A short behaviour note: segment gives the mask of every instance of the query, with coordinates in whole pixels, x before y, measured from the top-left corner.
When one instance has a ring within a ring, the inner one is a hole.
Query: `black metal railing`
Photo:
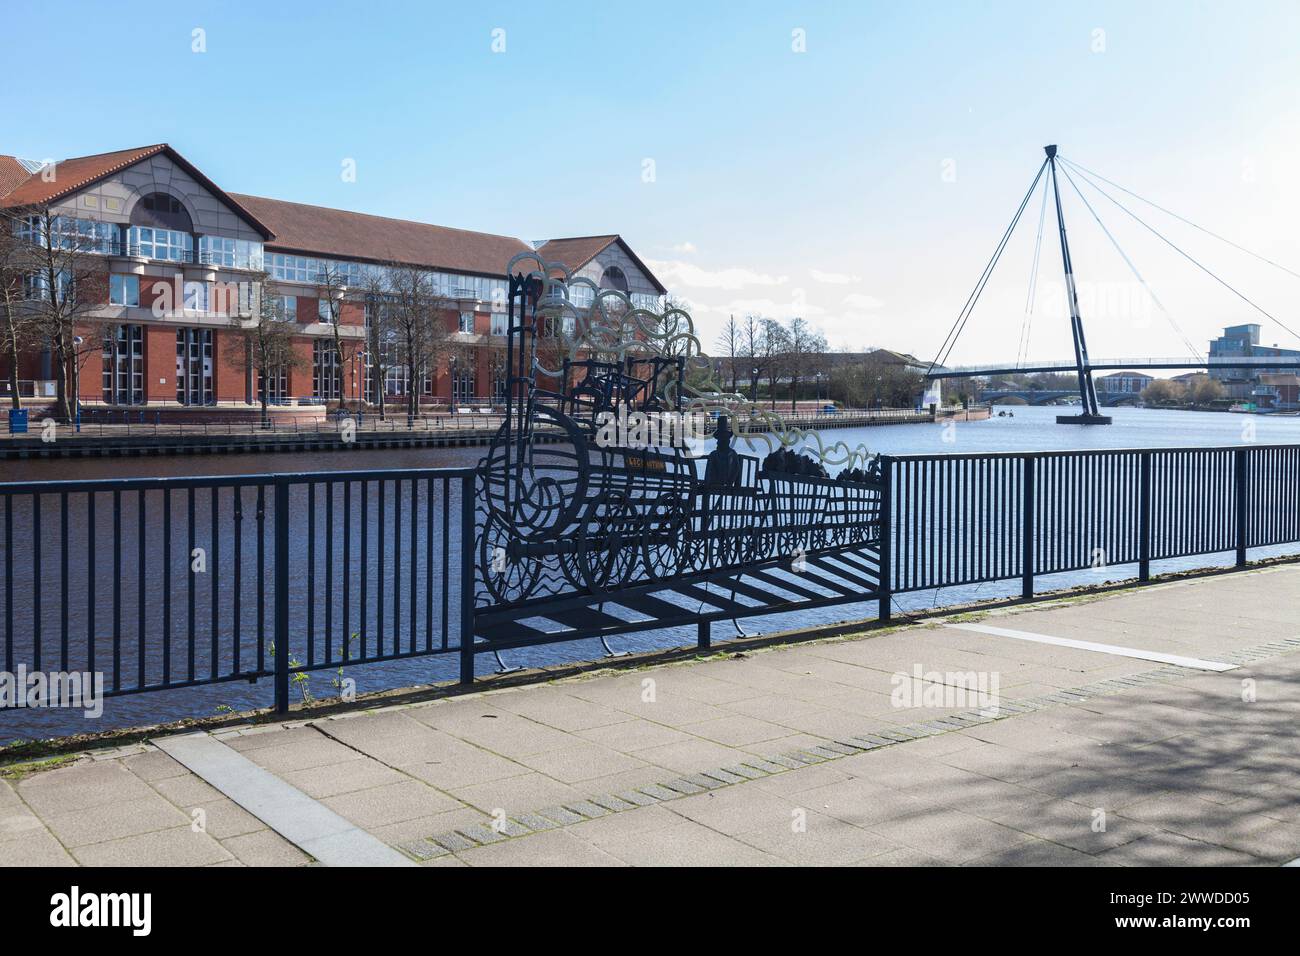
[[[1036,576],[1118,565],[1137,565],[1139,581],[1149,580],[1151,561],[1230,552],[1243,567],[1248,549],[1300,542],[1300,446],[1243,446],[1239,447],[986,454],[912,455],[884,457],[887,520],[881,562],[888,589],[881,597],[881,616],[888,617],[889,595],[1020,578],[1025,598],[1033,596]]]
[[[10,674],[20,662],[30,670],[103,671],[107,696],[273,676],[278,708],[287,708],[290,675],[313,670],[457,651],[463,632],[457,595],[467,579],[463,560],[464,507],[473,505],[473,470],[424,469],[198,478],[104,480],[0,485],[0,512],[3,516],[3,664]]]
[[[102,671],[107,695],[122,695],[235,681],[272,679],[277,708],[287,709],[293,676],[326,668],[446,654],[458,655],[462,680],[473,680],[475,654],[557,640],[516,621],[500,623],[498,637],[472,637],[498,609],[476,606],[476,556],[484,532],[481,476],[472,469],[414,469],[213,477],[0,484],[0,631],[4,670]],[[1017,578],[1029,598],[1040,575],[1135,564],[1139,580],[1149,580],[1153,561],[1223,553],[1244,567],[1249,549],[1300,543],[1300,446],[892,456],[882,459],[883,488],[870,513],[880,530],[841,541],[843,555],[809,556],[810,574],[838,572],[864,584],[828,595],[782,569],[759,567],[752,581],[743,567],[728,579],[723,597],[696,582],[681,585],[693,600],[713,601],[712,620],[764,612],[763,595],[774,588],[806,592],[810,601],[877,601],[886,620],[894,595]],[[645,629],[649,624],[600,615],[601,634]],[[651,615],[672,609],[648,590],[627,605]],[[573,595],[559,595],[554,619],[572,618]],[[839,511],[829,507],[823,530],[834,545]]]

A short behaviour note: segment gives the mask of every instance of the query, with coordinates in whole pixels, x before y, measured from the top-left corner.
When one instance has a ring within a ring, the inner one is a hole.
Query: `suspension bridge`
[[[1091,425],[1111,423],[1099,410],[1107,402],[1100,400],[1093,379],[1094,371],[1147,370],[1237,370],[1261,372],[1300,371],[1300,355],[1265,354],[1265,348],[1252,355],[1206,355],[1198,350],[1151,288],[1080,187],[1080,181],[1259,314],[1300,340],[1300,334],[1164,235],[1114,194],[1119,192],[1298,279],[1300,273],[1217,234],[1060,155],[1056,144],[1043,147],[1046,155],[993,254],[925,374],[926,379],[968,378],[1031,373],[1074,373],[1077,377],[1081,414],[1058,416],[1058,423]],[[1060,178],[1071,187],[1141,287],[1187,349],[1187,356],[1091,359],[1088,350],[1061,200]],[[952,352],[960,338],[1005,249],[1041,183],[1043,184],[1030,280],[1016,359],[1012,362],[958,366],[948,364]],[[1036,361],[1025,357],[1033,320],[1049,195],[1053,199],[1074,351],[1074,358]]]

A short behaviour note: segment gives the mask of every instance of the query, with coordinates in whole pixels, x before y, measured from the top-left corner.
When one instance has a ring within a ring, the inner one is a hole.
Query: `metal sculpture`
[[[515,271],[524,254],[510,261],[507,346],[506,416],[479,468],[482,525],[477,556],[481,604],[505,605],[563,593],[601,596],[632,587],[783,562],[796,567],[807,553],[878,543],[881,481],[875,460],[840,443],[828,449],[810,433],[787,429],[777,416],[761,413],[733,395],[721,401],[709,382],[688,387],[687,370],[700,355],[689,316],[677,308],[661,314],[635,308],[627,297],[571,278],[563,267],[533,258],[536,269]],[[538,355],[539,335],[553,339],[572,327],[572,345],[551,368]],[[670,427],[670,440],[634,439],[619,430],[629,422],[642,426],[663,419]],[[714,422],[715,448],[705,456],[692,437]],[[762,459],[736,451],[734,443],[766,444],[770,452]],[[578,309],[570,295],[584,283],[591,287],[591,304]],[[750,429],[758,422],[762,434],[736,434],[730,422],[737,417]],[[797,441],[816,450],[816,458],[789,449]],[[827,465],[847,464],[836,478],[827,476]]]

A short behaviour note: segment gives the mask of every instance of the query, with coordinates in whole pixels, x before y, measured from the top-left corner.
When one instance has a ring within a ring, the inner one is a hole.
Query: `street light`
[[[74,396],[74,432],[80,433],[80,407],[79,384],[79,349],[84,340],[81,336],[74,336],[72,341],[74,346],[73,386]]]

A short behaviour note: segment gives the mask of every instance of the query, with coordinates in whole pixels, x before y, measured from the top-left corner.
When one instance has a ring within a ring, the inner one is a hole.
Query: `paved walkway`
[[[1300,857],[1300,750],[1294,732],[1300,709],[1300,568],[1285,566],[994,614],[923,626],[768,649],[293,723],[243,727],[194,742],[175,739],[104,753],[0,783],[0,862],[16,864],[286,865],[360,860],[447,865],[1119,864],[1280,864]],[[997,695],[992,701],[963,693],[961,673]]]

